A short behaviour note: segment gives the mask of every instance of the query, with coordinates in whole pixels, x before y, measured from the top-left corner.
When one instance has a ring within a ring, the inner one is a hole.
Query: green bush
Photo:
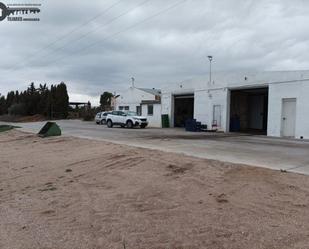
[[[84,115],[83,120],[86,121],[93,121],[94,119],[94,115],[92,113],[88,113]]]

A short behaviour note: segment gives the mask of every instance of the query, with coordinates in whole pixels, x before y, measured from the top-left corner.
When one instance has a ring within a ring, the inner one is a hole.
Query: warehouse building
[[[145,116],[149,122],[149,127],[161,127],[161,90],[152,88],[138,88],[133,85],[126,90],[117,93],[118,96],[115,101],[115,105],[114,109],[124,111],[131,111],[135,112],[139,115]]]
[[[230,72],[214,73],[211,78],[211,82],[206,77],[199,79],[194,79],[175,84],[169,85],[162,89],[161,100],[162,110],[161,114],[168,114],[171,126],[176,127],[183,127],[186,120],[193,118],[205,124],[210,128],[214,128],[227,132],[243,132],[255,134],[264,134],[270,136],[304,138],[309,139],[309,71],[280,71],[276,72]]]

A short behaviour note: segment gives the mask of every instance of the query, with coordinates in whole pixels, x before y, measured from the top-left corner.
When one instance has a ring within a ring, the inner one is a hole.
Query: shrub
[[[83,116],[83,120],[86,121],[93,121],[94,119],[94,115],[91,113],[87,113]]]

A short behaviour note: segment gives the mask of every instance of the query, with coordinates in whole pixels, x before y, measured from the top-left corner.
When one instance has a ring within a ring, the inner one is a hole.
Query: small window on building
[[[119,106],[119,110],[123,110],[125,108],[123,106]]]
[[[125,105],[124,110],[128,111],[129,110],[129,106],[126,106]]]
[[[153,115],[153,105],[148,105],[147,108],[147,114],[151,116]]]

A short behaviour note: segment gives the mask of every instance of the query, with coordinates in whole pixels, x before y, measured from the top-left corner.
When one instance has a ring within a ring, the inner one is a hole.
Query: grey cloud
[[[111,36],[173,4],[178,1],[151,0],[128,14],[110,23],[113,19],[142,2],[137,0],[123,1],[108,12],[64,39],[39,53],[37,51],[89,19],[118,1],[107,0],[103,1],[98,0],[88,1],[70,0],[66,1],[54,0],[47,0],[42,3],[41,21],[37,23],[12,23],[4,21],[0,23],[0,33],[2,48],[0,52],[0,92],[4,93],[14,88],[23,89],[32,81],[39,83],[46,82],[50,84],[66,81],[70,92],[76,97],[86,96],[94,99],[104,90],[116,91],[129,86],[131,77],[135,76],[137,84],[146,87],[159,87],[165,84],[182,81],[187,78],[203,76],[207,77],[208,69],[207,54],[214,55],[214,70],[220,71],[243,70],[285,70],[308,69],[309,63],[308,47],[309,33],[305,31],[308,20],[309,2],[302,0],[291,1],[285,0],[224,0],[220,1],[210,0],[189,0],[173,9],[126,32]],[[84,39],[77,39],[91,31]],[[94,45],[80,52],[80,50],[94,43]],[[18,68],[12,71],[11,67]]]

